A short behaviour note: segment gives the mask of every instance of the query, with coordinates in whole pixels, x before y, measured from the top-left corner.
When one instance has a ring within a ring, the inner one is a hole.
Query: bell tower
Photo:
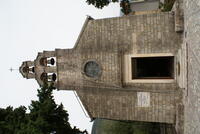
[[[44,83],[45,82],[49,84],[53,84],[55,88],[56,86],[57,78],[56,61],[55,52],[53,51],[45,51],[43,52],[38,54],[37,58],[33,61],[27,61],[23,62],[20,68],[19,67],[20,72],[24,78],[31,79],[35,78],[40,86],[42,86]]]
[[[24,78],[31,79],[35,78],[35,66],[33,61],[25,61],[25,63],[24,61],[19,69],[20,72]]]

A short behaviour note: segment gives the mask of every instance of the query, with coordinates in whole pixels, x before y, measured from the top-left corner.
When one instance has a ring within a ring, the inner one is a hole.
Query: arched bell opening
[[[40,79],[44,82],[55,82],[57,80],[57,76],[56,73],[47,73],[45,72],[41,74]]]
[[[55,73],[53,73],[52,78],[53,81],[56,81],[57,77]]]
[[[51,75],[49,72],[48,77],[48,81],[50,81],[55,82],[57,79],[57,75],[55,73],[51,73]]]
[[[35,67],[32,67],[31,70],[34,74],[35,72]]]
[[[47,60],[47,64],[49,65],[53,65],[51,66],[55,65],[55,59],[53,58],[48,58]]]
[[[40,78],[43,82],[47,82],[48,78],[47,72],[46,74],[45,72],[41,74]]]
[[[35,73],[35,67],[29,67],[29,73]]]
[[[24,67],[23,67],[22,71],[23,69],[23,73],[35,73],[35,67],[30,67],[26,66]]]
[[[29,72],[29,68],[30,67],[27,66],[23,67],[22,71],[23,69],[23,73],[28,73]]]
[[[54,57],[48,57],[50,58],[45,57],[43,58],[41,58],[40,61],[40,65],[45,66],[55,66],[56,61]]]
[[[43,58],[41,58],[40,61],[40,65],[43,66],[47,66],[47,58],[45,57]]]

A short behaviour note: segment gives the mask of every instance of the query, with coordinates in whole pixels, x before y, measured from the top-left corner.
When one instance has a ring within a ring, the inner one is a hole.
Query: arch
[[[43,72],[40,77],[40,78],[43,82],[47,82],[48,78],[48,77],[47,73]]]
[[[48,58],[44,57],[40,59],[39,62],[41,66],[47,66],[47,59]]]

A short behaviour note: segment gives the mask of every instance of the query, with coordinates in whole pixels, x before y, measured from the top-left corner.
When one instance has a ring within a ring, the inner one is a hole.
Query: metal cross
[[[9,69],[11,72],[17,70],[19,69],[13,69],[12,67]]]

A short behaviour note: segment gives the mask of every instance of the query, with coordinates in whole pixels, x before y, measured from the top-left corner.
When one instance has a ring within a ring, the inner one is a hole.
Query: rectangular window
[[[132,74],[132,80],[137,79],[173,79],[174,77],[174,57],[172,56],[168,56],[164,57],[133,57],[131,58]]]

